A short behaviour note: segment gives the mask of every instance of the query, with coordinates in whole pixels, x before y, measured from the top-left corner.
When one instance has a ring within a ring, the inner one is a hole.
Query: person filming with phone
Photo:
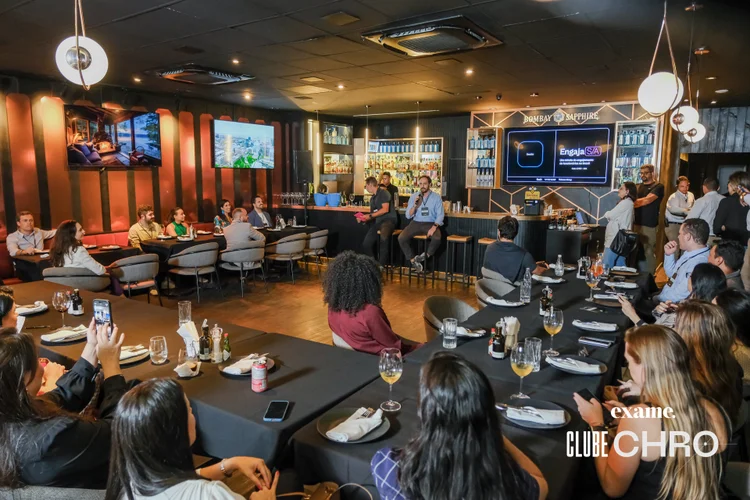
[[[423,175],[418,179],[419,192],[412,195],[409,200],[405,217],[411,221],[398,237],[398,241],[403,253],[417,272],[423,272],[425,261],[435,255],[441,243],[442,233],[440,228],[443,224],[444,218],[444,210],[441,195],[431,191],[431,180],[429,176]],[[410,241],[417,235],[426,235],[429,239],[429,243],[425,252],[416,256]]]

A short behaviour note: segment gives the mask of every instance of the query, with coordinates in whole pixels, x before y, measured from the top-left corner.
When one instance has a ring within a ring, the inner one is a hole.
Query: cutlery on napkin
[[[633,268],[634,267],[620,266],[615,266],[610,269],[613,271],[619,271],[633,273],[638,273],[637,269]]]
[[[48,307],[44,301],[35,301],[34,304],[16,305],[16,314],[21,315],[30,314],[43,311],[47,309]]]
[[[326,432],[326,436],[333,441],[345,443],[351,441],[357,441],[376,428],[381,425],[383,412],[379,408],[371,417],[364,417],[364,415],[369,414],[368,409],[362,407],[346,420],[335,427]]]
[[[186,378],[192,377],[198,375],[200,371],[201,363],[200,361],[186,361],[186,362],[176,367],[174,370],[178,375],[179,377]]]
[[[583,374],[597,374],[602,373],[603,366],[596,364],[586,363],[586,362],[569,358],[558,357],[554,358],[550,357],[545,357],[548,364],[562,368],[570,369]]]
[[[223,371],[228,374],[235,375],[241,375],[250,372],[254,363],[257,361],[266,361],[266,357],[268,353],[261,355],[254,353],[243,358],[229,366],[224,368]]]
[[[594,299],[601,300],[618,301],[618,295],[621,295],[619,294],[594,294]]]
[[[517,301],[507,301],[503,299],[497,299],[493,297],[488,297],[487,302],[494,305],[508,307],[515,307],[523,305],[523,302]]]
[[[520,420],[549,425],[561,425],[565,423],[565,412],[562,410],[553,410],[541,409],[529,406],[517,407],[508,405],[496,406],[496,408],[505,410],[507,418],[515,420]]]
[[[605,281],[603,285],[616,288],[635,289],[639,287],[636,283],[626,282],[621,282]]]
[[[131,358],[143,355],[144,353],[148,353],[150,350],[141,345],[137,345],[135,346],[123,346],[121,350],[120,357],[120,361],[124,361]]]
[[[552,278],[552,277],[536,275],[532,274],[532,279],[535,281],[546,283],[561,283],[565,280],[562,278]]]
[[[618,327],[616,324],[599,322],[593,321],[587,322],[576,319],[571,323],[575,326],[581,327],[587,329],[605,332],[612,332],[617,331]]]
[[[487,331],[483,329],[472,330],[458,325],[456,332],[456,336],[471,337],[479,337],[483,336]]]
[[[41,339],[46,342],[58,342],[66,340],[72,338],[79,337],[86,334],[88,327],[82,324],[74,328],[69,327],[65,327],[58,330],[54,332],[47,334],[41,335]]]

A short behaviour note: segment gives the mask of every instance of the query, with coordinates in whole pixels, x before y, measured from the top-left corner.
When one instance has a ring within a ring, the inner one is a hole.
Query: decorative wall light
[[[58,45],[55,56],[56,63],[63,76],[75,84],[82,85],[85,90],[89,90],[90,85],[100,82],[106,74],[108,67],[108,59],[104,50],[97,42],[90,38],[86,37],[84,18],[80,0],[74,0],[74,17],[75,35],[65,39]],[[80,23],[80,36],[79,33],[79,21]]]
[[[697,123],[694,127],[684,134],[686,140],[691,143],[696,143],[703,139],[706,135],[706,129],[704,125]]]
[[[679,132],[682,132],[686,140],[691,143],[697,143],[705,137],[707,132],[705,126],[699,123],[700,116],[697,109],[699,105],[700,85],[700,77],[697,81],[695,108],[692,107],[691,74],[691,64],[693,56],[692,48],[695,20],[695,13],[700,7],[694,0],[691,6],[685,10],[692,11],[690,38],[688,55],[687,76],[688,96],[691,105],[684,110],[684,106],[679,107],[672,116],[672,127]]]

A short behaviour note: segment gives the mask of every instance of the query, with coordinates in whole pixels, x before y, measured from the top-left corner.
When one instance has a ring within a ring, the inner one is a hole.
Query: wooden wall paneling
[[[719,115],[718,131],[716,135],[716,140],[714,143],[714,147],[710,152],[722,152],[726,151],[727,131],[729,115],[729,108],[720,108]]]
[[[160,128],[162,152],[162,165],[159,172],[158,197],[158,211],[155,215],[158,221],[163,222],[172,208],[177,206],[178,200],[176,193],[179,189],[179,170],[180,166],[179,131],[174,115],[168,109],[158,109],[157,112],[160,116]],[[145,182],[148,176],[149,204],[154,205],[154,197],[151,193],[152,185],[151,173],[147,176],[136,176],[140,181],[136,181],[137,185]],[[136,196],[136,204],[146,203],[141,201],[146,195],[142,193]],[[136,191],[147,188],[142,184]],[[136,207],[131,207],[132,212]]]
[[[716,147],[718,139],[720,114],[720,109],[715,108],[711,110],[710,116],[711,134],[698,143],[701,148],[699,152],[705,153],[709,153],[717,151]]]
[[[128,225],[131,225],[137,221],[136,209],[137,209],[136,195],[135,178],[135,170],[128,170],[126,178],[127,182],[128,215]]]
[[[99,180],[101,199],[102,226],[104,232],[111,232],[110,202],[110,197],[108,175],[108,171],[104,169],[100,171]],[[80,193],[80,185],[77,191],[74,192]],[[80,196],[78,196],[79,200]]]
[[[16,230],[17,226],[15,220],[15,200],[13,190],[13,182],[12,161],[11,161],[6,98],[5,94],[0,93],[0,188],[0,230],[0,240],[4,241],[8,233]]]
[[[211,148],[212,147],[211,128],[212,116],[204,113],[200,115],[198,126],[200,130],[199,134],[200,138],[201,178],[201,199],[200,203],[201,217],[201,221],[210,221],[216,211],[216,197],[217,193],[216,186],[216,173],[212,161],[213,152]]]
[[[267,179],[271,174],[272,172],[265,169],[259,169],[254,171],[254,178],[251,187],[251,196],[258,195],[267,197]],[[264,125],[267,123],[263,120],[257,119],[255,123]],[[274,150],[274,162],[276,157],[276,153]],[[274,145],[276,140],[274,130]]]
[[[44,135],[44,116],[42,100],[45,97],[32,97],[30,100],[31,106],[33,143],[36,163],[36,169],[38,184],[38,191],[40,207],[40,217],[36,222],[40,227],[47,228],[52,226],[50,203],[50,197],[45,148]]]
[[[726,128],[725,131],[725,136],[724,147],[723,151],[728,152],[733,152],[736,137],[737,119],[738,112],[739,108],[735,107],[734,108],[728,108]]]
[[[234,201],[233,206],[238,207],[249,207],[249,199],[254,189],[256,175],[255,170],[249,169],[234,169]],[[242,123],[252,123],[247,117],[243,116],[235,120]]]
[[[13,186],[17,212],[28,210],[34,214],[37,223],[41,220],[40,209],[41,209],[35,153],[30,98],[25,94],[8,94],[6,100],[9,135],[10,152],[13,171]]]
[[[283,141],[283,134],[282,123],[275,121],[271,123],[274,127],[274,170],[266,177],[265,190],[261,195],[268,199],[272,198],[272,196],[275,190],[274,186],[276,185],[276,177],[281,177],[281,174],[284,167],[284,158],[282,145]]]
[[[64,107],[62,99],[44,96],[39,103],[43,122],[43,140],[47,179],[48,186],[52,188],[48,189],[51,227],[56,227],[64,220],[73,218],[70,177],[67,163],[66,142],[66,132],[64,126]]]
[[[738,107],[737,115],[734,133],[735,137],[732,152],[743,152],[744,142],[743,143],[744,134],[745,122],[747,118],[747,107]],[[750,144],[746,145],[750,147]]]
[[[192,221],[198,220],[198,207],[196,169],[196,142],[194,130],[194,118],[192,113],[181,111],[179,114],[180,136],[180,153],[181,159],[180,166],[182,201],[181,207],[184,209],[187,216],[187,220]]]
[[[234,182],[235,178],[234,173],[235,169],[227,168],[223,168],[221,169],[217,169],[220,179],[219,180],[219,186],[217,192],[217,214],[220,207],[220,199],[228,199],[233,205],[236,203],[235,198],[235,191]],[[233,121],[230,115],[223,115],[218,119],[228,121]]]
[[[116,194],[109,197],[109,211],[111,231],[127,231],[131,224],[131,211],[135,211],[129,207],[128,188],[128,176],[131,172],[111,170],[107,173],[109,193]]]
[[[746,111],[745,122],[743,126],[744,131],[743,134],[743,148],[742,152],[750,152],[750,109],[746,108],[745,107]]]
[[[145,170],[139,170],[133,171],[136,207],[144,204],[154,206],[154,198],[152,177],[152,173],[150,169]],[[161,222],[166,219],[166,215],[160,215],[160,213],[155,213],[157,222]],[[166,205],[171,208],[175,205]]]
[[[79,188],[81,203],[81,220],[79,221],[87,233],[94,234],[104,232],[104,228],[102,212],[102,203],[100,179],[100,174],[98,170],[78,170],[78,176]]]

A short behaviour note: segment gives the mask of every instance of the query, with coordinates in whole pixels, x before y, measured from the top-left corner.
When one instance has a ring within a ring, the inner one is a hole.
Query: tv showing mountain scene
[[[260,169],[274,169],[274,126],[219,120],[213,120],[214,157],[213,162],[215,168]]]

